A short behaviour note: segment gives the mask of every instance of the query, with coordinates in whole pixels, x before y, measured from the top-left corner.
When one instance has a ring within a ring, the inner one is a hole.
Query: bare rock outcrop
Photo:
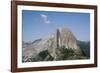
[[[49,58],[53,60],[62,60],[63,57],[67,59],[66,56],[69,56],[66,54],[70,52],[66,50],[71,50],[71,53],[74,53],[74,57],[78,55],[80,55],[81,52],[79,46],[77,44],[77,40],[72,32],[67,28],[58,28],[55,32],[48,36],[47,38],[39,40],[33,43],[24,49],[23,50],[23,55],[24,59],[23,57],[23,62],[31,61],[29,60],[32,59],[32,61],[45,61],[49,60]],[[43,56],[43,60],[41,57],[41,53]],[[46,52],[44,53],[42,54],[42,52]],[[47,55],[47,56],[44,55],[48,54]]]

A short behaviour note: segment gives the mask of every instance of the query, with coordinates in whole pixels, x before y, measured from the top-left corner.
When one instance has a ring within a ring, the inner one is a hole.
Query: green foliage
[[[40,51],[39,55],[43,60],[46,59],[48,61],[52,61],[53,59],[53,58],[48,51],[49,50],[46,50],[41,52]]]
[[[41,56],[43,59],[49,54],[48,50],[46,50],[39,53],[40,58]]]
[[[73,52],[72,48],[65,48],[65,46],[63,46],[60,48],[64,50],[62,50],[63,55],[62,59],[65,60],[69,58],[67,57],[74,56],[75,55],[74,50]]]

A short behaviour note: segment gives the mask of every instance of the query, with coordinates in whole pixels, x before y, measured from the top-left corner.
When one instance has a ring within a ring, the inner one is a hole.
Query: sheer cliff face
[[[59,45],[60,46],[64,46],[69,49],[71,48],[72,49],[75,51],[75,49],[78,54],[80,51],[79,46],[77,44],[76,38],[75,37],[71,31],[69,29],[65,28],[59,28],[58,31],[58,36],[57,34],[59,41],[58,39]]]
[[[43,51],[48,50],[48,51],[51,57],[52,55],[53,59],[54,60],[58,60],[63,56],[63,52],[61,51],[63,51],[62,47],[64,47],[64,48],[73,50],[76,54],[80,54],[80,50],[78,45],[77,44],[75,36],[73,34],[69,29],[65,28],[59,28],[55,31],[56,32],[50,35],[46,38],[36,42],[32,44],[24,49],[23,50],[23,56],[24,56],[26,60],[32,56],[33,57],[37,57],[38,54]]]

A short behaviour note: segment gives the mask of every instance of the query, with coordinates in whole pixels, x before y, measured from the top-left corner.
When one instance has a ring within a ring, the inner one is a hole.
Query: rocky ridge
[[[36,41],[27,47],[23,50],[23,62],[27,62],[42,61],[47,61],[60,60],[75,59],[82,58],[86,58],[84,57],[80,57],[81,53],[81,51],[78,45],[77,44],[77,40],[72,32],[67,28],[59,28],[57,29],[56,30],[56,31],[47,37],[47,38]]]

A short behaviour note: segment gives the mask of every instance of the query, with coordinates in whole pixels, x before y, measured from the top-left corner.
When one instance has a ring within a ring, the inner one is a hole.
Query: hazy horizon
[[[23,41],[27,42],[37,40],[35,39],[39,39],[47,36],[50,34],[51,34],[56,31],[57,28],[61,27],[65,27],[71,30],[72,33],[73,31],[74,36],[78,39],[76,40],[85,41],[89,41],[90,39],[90,14],[88,13],[83,13],[67,12],[61,12],[41,11],[27,10],[23,10],[22,13],[22,29],[23,33],[22,31],[23,38],[22,36],[23,40]]]

